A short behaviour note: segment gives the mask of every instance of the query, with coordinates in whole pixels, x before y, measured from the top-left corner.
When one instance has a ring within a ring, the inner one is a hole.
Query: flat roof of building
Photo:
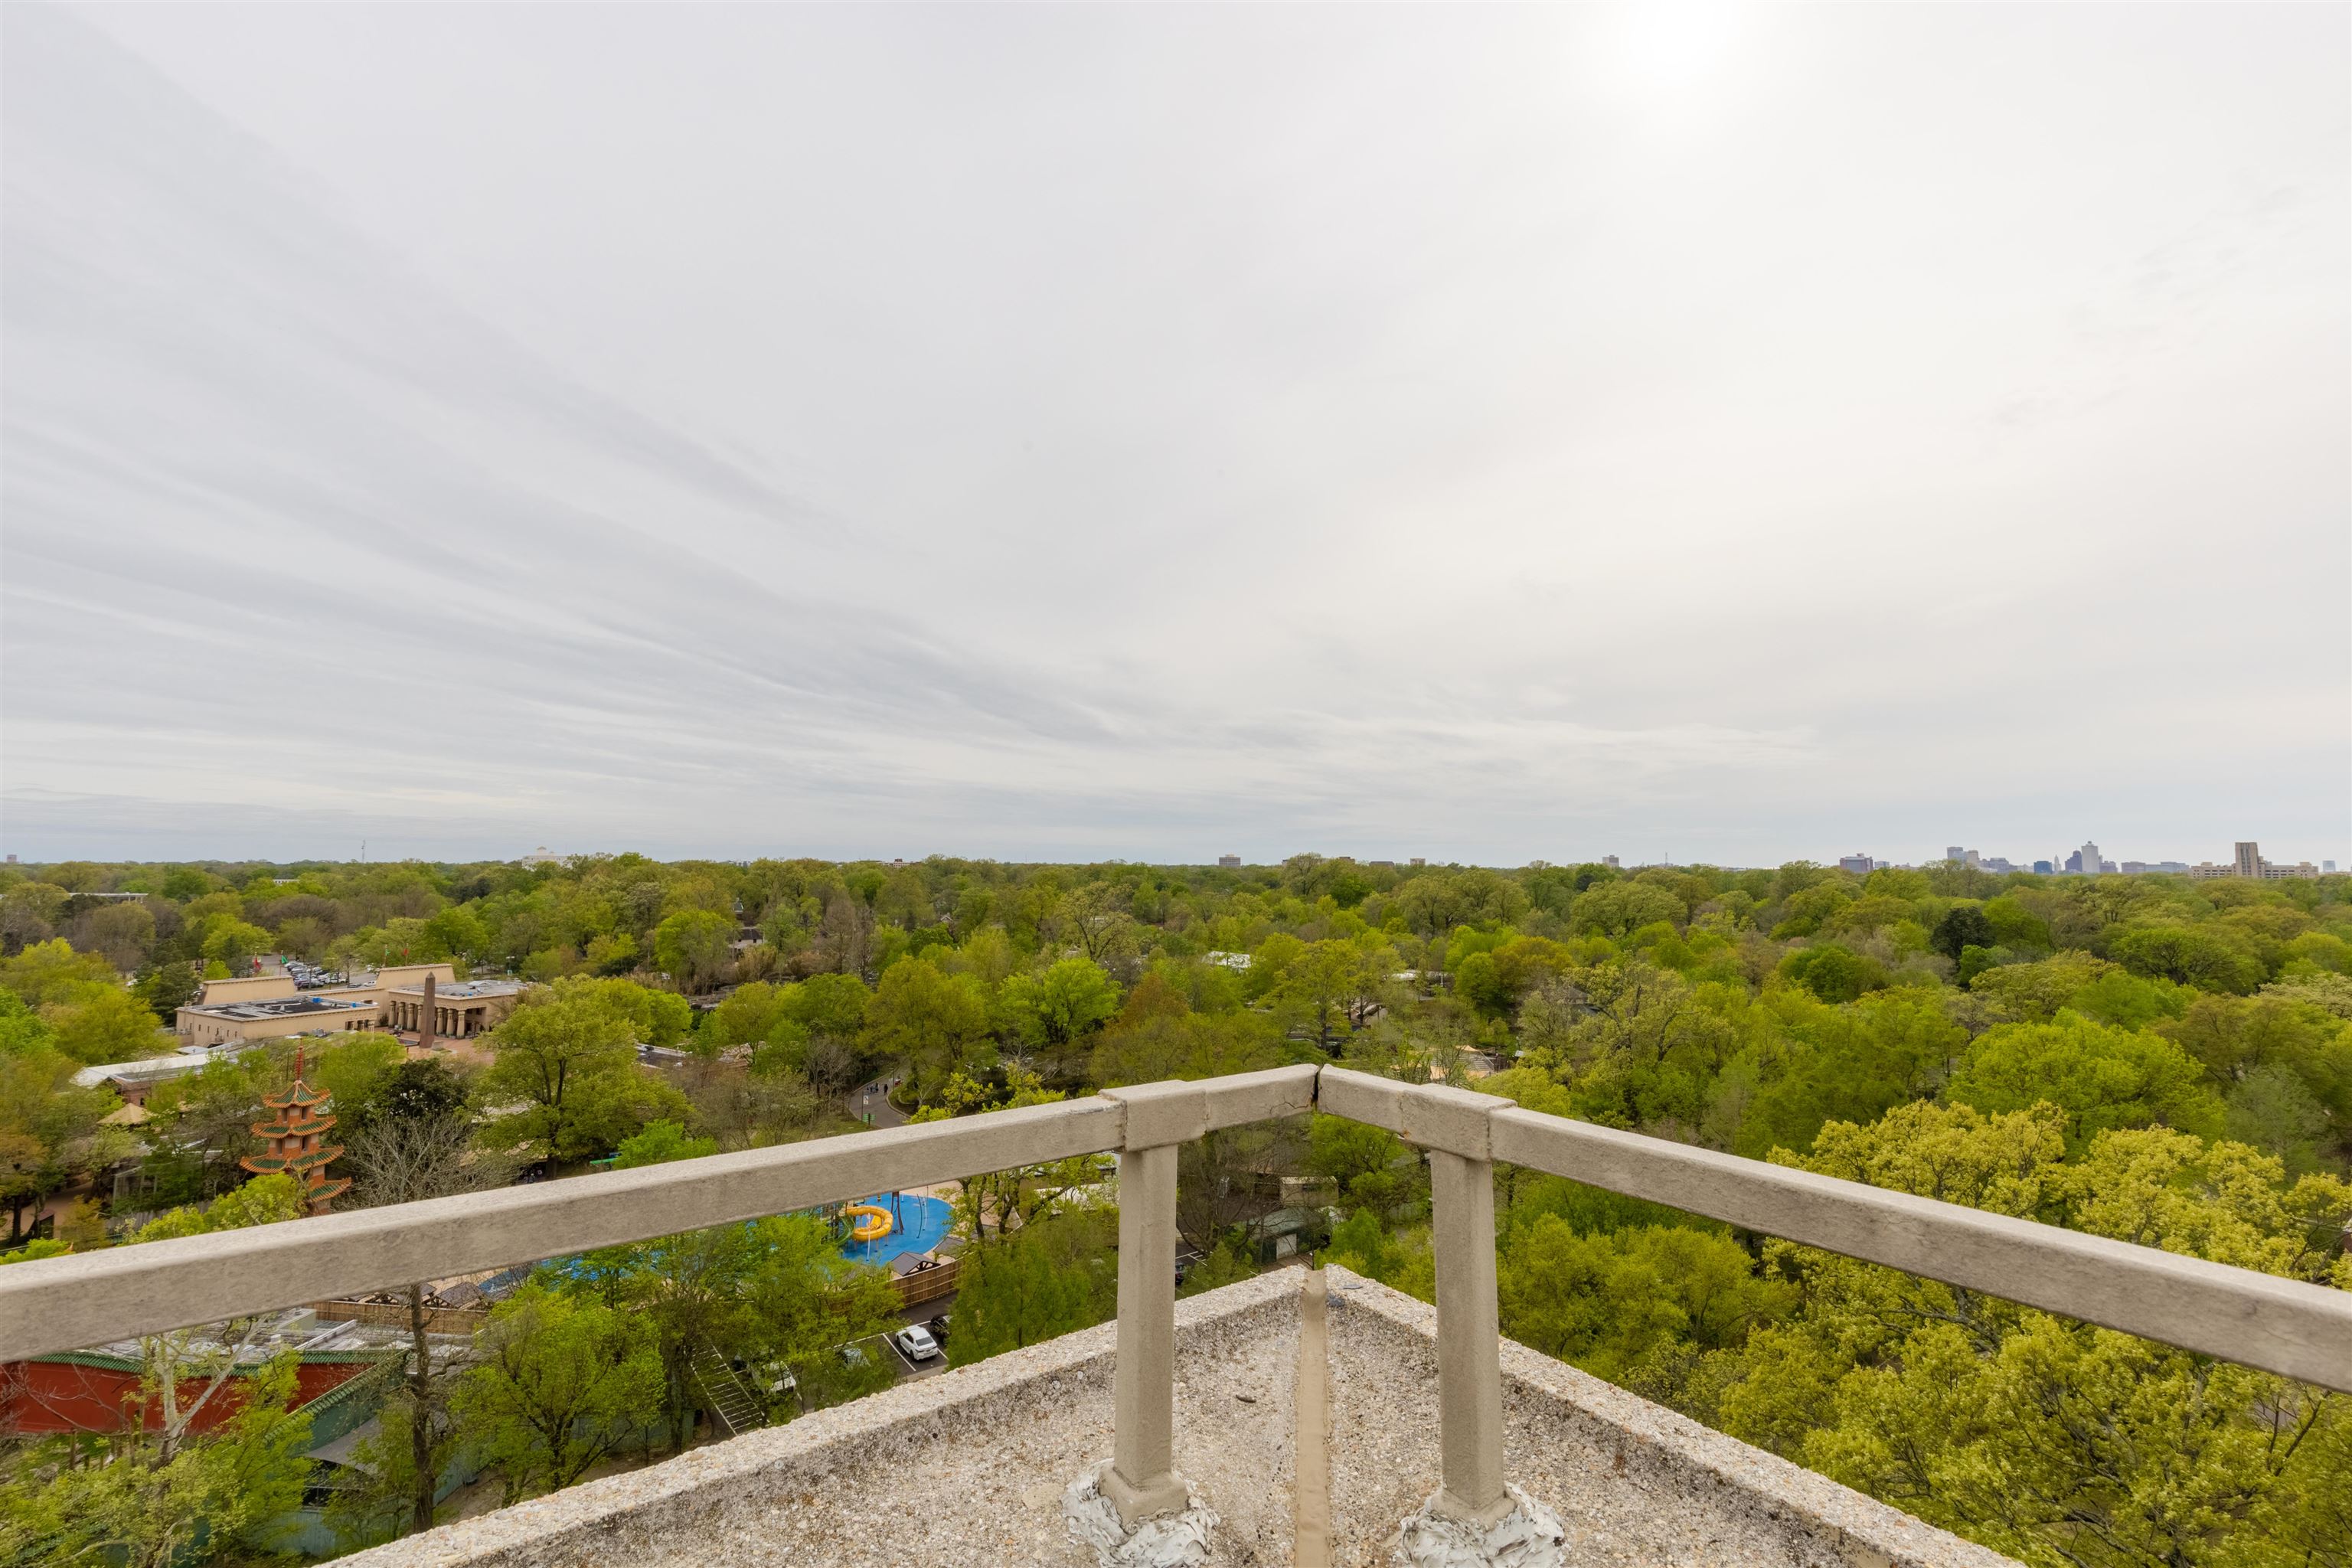
[[[336,1000],[318,994],[241,1001],[194,1006],[184,1010],[208,1016],[244,1021],[261,1021],[325,1013],[338,1013],[361,1009],[365,1005],[358,1002]]]
[[[505,996],[518,994],[522,986],[522,981],[495,979],[436,984],[436,1000],[462,1000]],[[391,988],[395,995],[423,995],[423,986],[420,983],[413,985],[400,985]]]
[[[209,1058],[209,1053],[188,1053],[83,1068],[75,1073],[72,1080],[77,1087],[90,1088],[110,1081],[137,1082],[159,1081],[199,1070]]]

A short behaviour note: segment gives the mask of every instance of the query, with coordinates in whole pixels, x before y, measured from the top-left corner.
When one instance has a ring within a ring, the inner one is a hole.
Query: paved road
[[[887,1098],[884,1086],[888,1080],[877,1079],[861,1087],[847,1097],[846,1105],[850,1114],[868,1121],[877,1129],[905,1125],[910,1119],[895,1107]]]

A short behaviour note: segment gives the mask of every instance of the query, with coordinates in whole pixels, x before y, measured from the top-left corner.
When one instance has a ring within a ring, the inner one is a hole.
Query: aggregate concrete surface
[[[1501,1343],[1507,1477],[1556,1513],[1566,1529],[1566,1561],[1583,1568],[2018,1568],[2012,1560],[1946,1532],[1774,1456],[1730,1438],[1507,1339]],[[1388,1568],[1401,1521],[1420,1509],[1440,1482],[1434,1308],[1338,1268],[1326,1268],[1331,1378],[1333,1561],[1344,1568]]]
[[[846,1568],[919,1563],[925,1568],[1095,1568],[1095,1552],[1072,1538],[1062,1516],[1064,1489],[1111,1449],[1116,1324],[1105,1324],[628,1472],[351,1556],[354,1568],[643,1568],[717,1563]],[[1501,1346],[1507,1478],[1557,1514],[1566,1531],[1566,1562],[1582,1568],[2013,1568],[2011,1561],[1506,1340]],[[1286,1268],[1177,1304],[1177,1464],[1220,1518],[1209,1562],[1257,1568],[1292,1563],[1303,1271]],[[1401,1524],[1439,1485],[1434,1309],[1334,1267],[1324,1270],[1328,1368],[1328,1561],[1339,1568],[1389,1568]]]
[[[1108,1323],[681,1456],[351,1556],[355,1568],[525,1568],[789,1563],[797,1568],[850,1568],[920,1563],[926,1568],[1093,1567],[1094,1552],[1070,1538],[1061,1510],[1065,1487],[1111,1449],[1115,1324]],[[1300,1270],[1283,1269],[1177,1304],[1175,1442],[1181,1468],[1220,1517],[1214,1562],[1270,1567],[1291,1561],[1293,1449]]]

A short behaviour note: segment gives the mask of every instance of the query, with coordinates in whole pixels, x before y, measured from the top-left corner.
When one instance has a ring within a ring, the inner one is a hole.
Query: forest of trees
[[[79,1065],[154,1054],[158,1028],[199,981],[268,952],[344,965],[438,960],[541,982],[486,1040],[485,1062],[412,1063],[369,1037],[335,1042],[312,1068],[360,1129],[484,1155],[572,1171],[596,1158],[668,1159],[851,1130],[845,1094],[885,1073],[911,1115],[953,1116],[1129,1083],[1322,1060],[1410,1079],[1467,1082],[1538,1109],[2352,1289],[2352,882],[2000,876],[1950,864],[1913,870],[1394,867],[1302,855],[1271,868],[658,861],[625,855],[546,865],[51,865],[0,872],[0,1162],[12,1222],[138,1154],[107,1093],[71,1087]],[[2352,1401],[1525,1171],[1497,1174],[1501,1309],[1512,1337],[2040,1567],[2073,1564],[2352,1564]],[[697,1342],[793,1366],[822,1398],[858,1392],[833,1346],[882,1308],[806,1223],[787,1218],[598,1254],[520,1292],[463,1373],[409,1391],[383,1441],[413,1457],[360,1512],[375,1536],[413,1526],[415,1478],[448,1409],[491,1433],[511,1496],[569,1483],[619,1445],[677,1445],[693,1414],[682,1358]],[[1200,1289],[1254,1267],[1247,1173],[1318,1177],[1334,1215],[1326,1255],[1409,1291],[1431,1293],[1426,1172],[1412,1152],[1379,1130],[1323,1119],[1223,1132],[1184,1152],[1179,1212]],[[950,1355],[961,1363],[1103,1319],[1115,1300],[1115,1228],[1095,1162],[965,1183],[959,1217],[971,1245]],[[157,1092],[144,1154],[159,1196],[203,1222],[236,1188],[243,1120],[289,1069],[284,1047],[216,1063]],[[97,1202],[69,1206],[32,1252],[127,1240]],[[354,1170],[357,1202],[420,1164],[379,1152]],[[585,1381],[527,1364],[534,1346],[601,1373]],[[669,1073],[637,1066],[639,1042],[688,1052]],[[598,1416],[660,1411],[657,1436]]]

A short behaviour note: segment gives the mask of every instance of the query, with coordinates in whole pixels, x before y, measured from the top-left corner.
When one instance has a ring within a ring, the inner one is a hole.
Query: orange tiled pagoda
[[[288,1173],[306,1188],[312,1215],[325,1215],[332,1199],[350,1188],[350,1179],[326,1177],[325,1167],[342,1152],[342,1147],[322,1142],[338,1119],[325,1113],[331,1102],[328,1092],[309,1088],[302,1079],[303,1059],[298,1050],[293,1083],[284,1094],[264,1097],[264,1106],[274,1117],[251,1125],[251,1132],[269,1143],[268,1152],[241,1160],[242,1168],[257,1173]]]

